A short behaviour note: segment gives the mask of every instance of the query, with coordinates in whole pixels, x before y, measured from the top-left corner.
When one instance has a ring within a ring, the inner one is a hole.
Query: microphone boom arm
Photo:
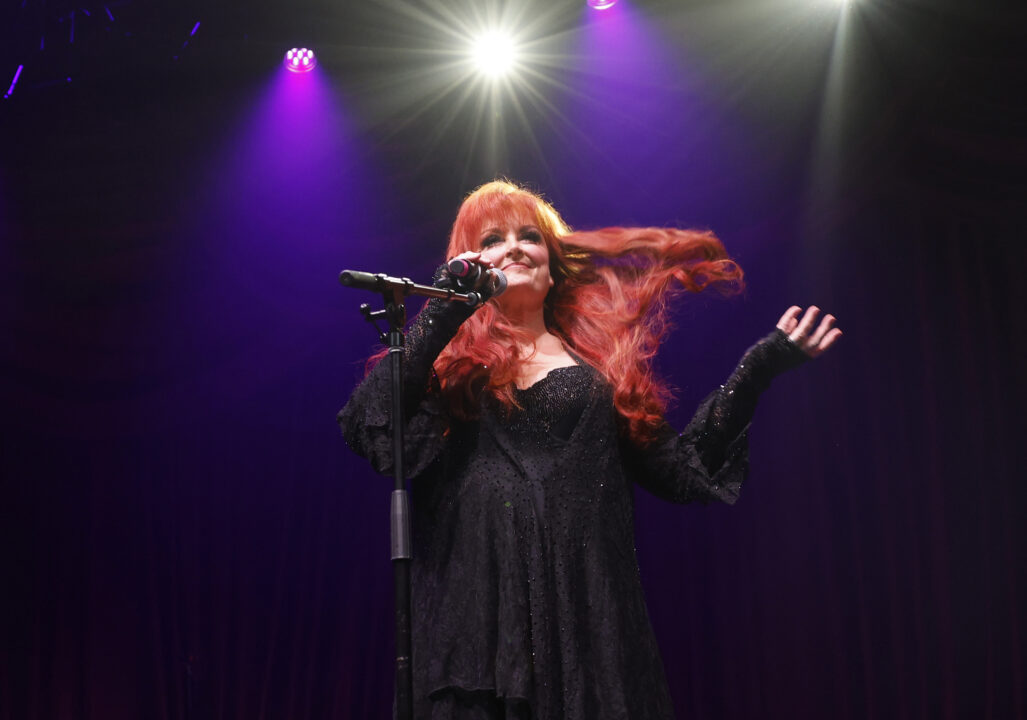
[[[474,291],[467,293],[458,292],[452,289],[445,289],[427,285],[418,284],[407,278],[397,278],[380,273],[376,274],[361,271],[345,270],[340,273],[339,279],[341,284],[348,287],[367,290],[383,294],[390,294],[394,297],[400,298],[410,295],[418,295],[446,300],[454,302],[463,302],[474,307],[482,303],[484,299],[481,293]]]

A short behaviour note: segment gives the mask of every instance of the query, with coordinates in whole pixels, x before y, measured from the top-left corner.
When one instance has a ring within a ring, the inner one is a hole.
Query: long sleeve
[[[668,425],[664,426],[656,442],[645,448],[629,448],[627,462],[636,482],[660,497],[679,503],[694,501],[708,502],[712,500],[734,503],[748,471],[748,431],[760,394],[766,390],[774,377],[804,362],[809,357],[780,330],[776,330],[749,348],[726,382],[704,399],[688,426],[679,435]]]
[[[447,422],[446,414],[436,393],[429,391],[433,362],[453,337],[461,324],[474,310],[466,305],[432,298],[425,305],[412,324],[405,342],[402,392],[404,420],[404,468],[409,478],[415,476],[431,463],[440,451]],[[392,448],[392,414],[390,362],[387,355],[367,375],[355,390],[337,418],[346,441],[355,452],[369,460],[376,471],[382,474],[391,474],[393,465]]]

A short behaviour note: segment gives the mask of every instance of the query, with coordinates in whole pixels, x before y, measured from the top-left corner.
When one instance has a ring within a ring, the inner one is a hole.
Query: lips
[[[503,267],[502,270],[505,271],[511,268],[519,267],[529,269],[529,266],[523,263],[518,262],[514,263],[511,263]]]

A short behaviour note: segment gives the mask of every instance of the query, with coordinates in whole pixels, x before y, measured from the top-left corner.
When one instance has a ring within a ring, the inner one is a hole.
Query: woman
[[[643,599],[634,547],[632,484],[636,483],[673,502],[735,500],[747,469],[747,429],[758,396],[773,376],[829,348],[841,334],[828,314],[815,328],[818,309],[789,308],[773,333],[750,349],[728,381],[708,397],[680,436],[662,418],[668,391],[653,374],[649,364],[666,330],[666,302],[680,291],[739,291],[743,274],[711,232],[619,228],[573,234],[553,208],[535,194],[503,181],[481,186],[464,201],[455,222],[447,255],[504,271],[508,289],[477,310],[432,299],[419,314],[408,334],[403,396],[407,424],[405,458],[413,483],[413,656],[416,718],[652,719],[673,717],[668,690]],[[348,444],[384,474],[391,470],[387,363],[375,365],[339,415]]]

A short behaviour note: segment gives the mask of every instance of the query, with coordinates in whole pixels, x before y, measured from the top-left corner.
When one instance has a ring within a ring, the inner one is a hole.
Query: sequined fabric
[[[588,366],[558,369],[530,389],[517,392],[524,410],[510,415],[486,400],[478,422],[452,422],[430,387],[431,364],[467,315],[466,309],[429,301],[408,336],[404,400],[407,422],[406,465],[412,478],[414,554],[412,566],[415,716],[420,719],[530,717],[545,720],[664,720],[673,716],[665,677],[643,599],[634,547],[632,485],[636,483],[673,502],[734,501],[747,471],[747,430],[758,396],[773,376],[806,357],[778,330],[750,349],[729,379],[706,399],[682,434],[666,426],[655,444],[642,450],[620,439],[609,386]],[[362,382],[338,417],[348,443],[382,473],[390,472],[388,366],[382,362]]]
[[[553,369],[542,379],[527,389],[515,391],[515,397],[522,409],[513,413],[509,420],[510,431],[532,441],[543,442],[551,435],[560,440],[568,440],[587,404],[594,373],[590,368],[576,365]]]

